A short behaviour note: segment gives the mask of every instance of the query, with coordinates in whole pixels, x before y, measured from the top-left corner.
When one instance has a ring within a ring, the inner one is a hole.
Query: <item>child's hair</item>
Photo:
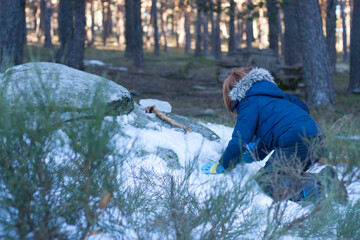
[[[223,96],[224,102],[228,111],[231,112],[231,109],[235,102],[231,100],[230,99],[228,95],[230,91],[234,88],[235,84],[241,80],[244,76],[252,70],[252,68],[236,68],[238,69],[234,69],[230,75],[226,78],[223,84]]]

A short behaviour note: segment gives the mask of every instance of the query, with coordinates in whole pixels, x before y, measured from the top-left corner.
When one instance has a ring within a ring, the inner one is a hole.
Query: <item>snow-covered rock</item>
[[[172,111],[172,107],[168,102],[155,99],[141,99],[139,102],[140,105],[144,108],[155,105],[157,109],[161,111],[161,112],[170,113]]]
[[[42,62],[36,63],[29,63],[12,67],[6,70],[0,82],[0,87],[4,89],[5,97],[11,102],[18,100],[27,104],[32,103],[37,106],[40,102],[47,104],[50,103],[55,104],[57,109],[65,113],[73,112],[74,113],[83,113],[90,109],[94,102],[108,105],[114,111],[118,114],[128,114],[133,108],[133,101],[128,90],[114,82],[98,76],[71,68],[61,64]]]

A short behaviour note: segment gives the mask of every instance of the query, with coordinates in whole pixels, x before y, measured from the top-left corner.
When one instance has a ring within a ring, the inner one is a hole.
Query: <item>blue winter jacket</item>
[[[306,104],[299,99],[279,89],[274,82],[273,78],[267,70],[259,68],[253,69],[240,80],[230,92],[229,96],[235,103],[232,109],[237,111],[237,122],[232,135],[232,138],[227,147],[220,160],[220,164],[226,169],[233,168],[240,160],[247,144],[255,140],[258,140],[258,153],[261,158],[265,156],[263,152],[278,148],[291,146],[307,138],[311,138],[323,134],[316,122],[311,118]]]

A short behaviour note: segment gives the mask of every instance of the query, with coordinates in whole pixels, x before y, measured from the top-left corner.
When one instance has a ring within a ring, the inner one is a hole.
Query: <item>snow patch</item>
[[[172,106],[168,102],[155,99],[141,99],[139,102],[140,105],[145,109],[147,107],[155,105],[158,110],[162,112],[169,113],[172,111]]]

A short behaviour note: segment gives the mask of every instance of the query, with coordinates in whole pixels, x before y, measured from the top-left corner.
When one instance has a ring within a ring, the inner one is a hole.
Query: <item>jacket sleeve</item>
[[[258,116],[258,110],[256,104],[253,102],[246,101],[249,103],[247,104],[242,104],[236,109],[242,109],[238,113],[237,122],[233,132],[232,137],[219,162],[226,169],[230,169],[234,168],[241,158],[243,153],[245,149],[245,145],[251,142],[255,134],[257,124]]]
[[[301,108],[306,112],[309,113],[309,110],[307,106],[303,101],[296,97],[288,93],[284,93],[285,95],[285,99],[286,99],[291,102],[295,104]]]

